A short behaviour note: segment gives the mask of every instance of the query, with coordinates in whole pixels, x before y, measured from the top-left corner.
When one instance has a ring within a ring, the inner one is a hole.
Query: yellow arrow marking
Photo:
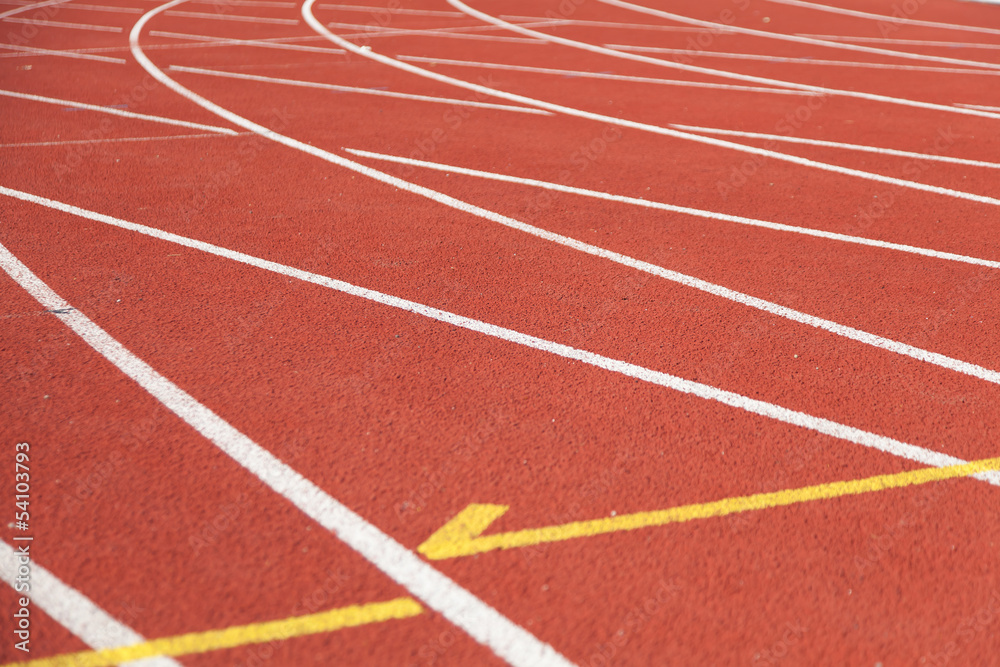
[[[286,640],[293,637],[331,631],[378,622],[415,616],[422,613],[422,606],[411,598],[403,597],[385,602],[349,606],[318,613],[275,621],[232,627],[221,630],[193,633],[157,639],[118,648],[73,653],[9,664],[4,667],[106,667],[154,656],[177,656],[200,653],[250,644]]]
[[[836,482],[774,492],[730,498],[702,504],[693,504],[667,509],[483,536],[483,532],[510,508],[503,505],[471,504],[418,547],[419,552],[433,560],[461,557],[495,550],[515,548],[688,521],[850,495],[854,495],[939,481],[1000,469],[1000,457],[950,466],[877,476],[856,480]]]

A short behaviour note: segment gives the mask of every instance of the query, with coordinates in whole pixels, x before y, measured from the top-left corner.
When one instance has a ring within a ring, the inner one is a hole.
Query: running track
[[[1000,77],[1000,7],[946,0],[674,0],[398,0],[354,5],[315,0],[58,0],[33,4],[0,2],[0,269],[4,496],[10,513],[0,548],[1,664],[72,665],[934,665],[1000,665]],[[15,648],[18,570],[14,549],[30,543],[30,654]],[[29,443],[30,517],[25,530],[14,523],[16,443]]]

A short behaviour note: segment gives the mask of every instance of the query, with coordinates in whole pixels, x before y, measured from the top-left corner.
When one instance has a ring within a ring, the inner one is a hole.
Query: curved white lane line
[[[865,53],[869,53],[898,58],[990,69],[1000,69],[1000,64],[995,63],[939,56],[934,56],[890,49],[837,42],[796,35],[789,35],[691,18],[683,15],[652,8],[621,0],[597,0],[604,4],[677,22],[715,30],[726,28],[733,32],[769,39]]]
[[[996,29],[940,22],[921,20],[847,9],[801,0],[767,0],[774,3],[808,8],[818,11],[871,19],[892,24],[900,24],[917,25],[980,33],[1000,35],[1000,29]]]
[[[89,110],[132,119],[141,120],[163,124],[203,130],[215,133],[235,136],[237,132],[231,129],[179,120],[158,116],[130,112],[111,107],[107,107],[67,100],[5,90],[0,90],[0,96],[8,97],[49,104],[60,105],[67,107]]]
[[[575,361],[742,410],[930,466],[941,467],[966,463],[961,459],[745,396],[537,337],[288,266],[210,244],[8,188],[0,187],[0,193],[74,215],[177,244],[415,314],[440,322]],[[222,422],[214,432],[229,431],[237,442],[220,446],[228,453],[248,439],[205,408],[198,418]],[[55,296],[41,303],[49,310],[60,311],[69,305]],[[993,471],[973,476],[983,481],[1000,486],[1000,473]],[[54,313],[65,322],[77,320],[77,316],[89,322],[77,310],[66,314]],[[296,472],[275,458],[284,475],[299,476]],[[386,554],[376,554],[368,559],[380,568]],[[327,505],[338,502],[319,489],[315,489]],[[347,508],[342,509],[353,517],[349,521],[364,521]],[[407,561],[413,554],[405,549],[400,557]],[[423,561],[418,561],[435,575],[442,576]],[[262,455],[272,460],[271,454],[262,449]],[[344,535],[337,534],[349,544],[354,545]],[[184,392],[175,387],[167,393]],[[410,591],[425,600],[415,589]],[[409,574],[419,579],[419,572]],[[250,442],[255,451],[259,446]],[[417,589],[426,590],[421,583]]]
[[[143,23],[139,22],[129,36],[133,54],[147,72],[179,94],[236,125],[282,144],[412,193],[422,196],[447,206],[576,250],[612,261],[732,301],[866,344],[965,374],[1000,385],[1000,372],[843,325],[645,262],[545,230],[384,173],[348,159],[270,130],[216,104],[187,89],[169,77],[153,64],[139,47],[138,39]],[[323,26],[308,12],[314,0],[306,0],[302,14],[311,22]],[[186,0],[172,0],[165,8]],[[371,50],[357,49],[363,53],[372,54]],[[145,21],[153,14],[144,15]]]
[[[225,78],[229,78],[292,86],[327,90],[357,94],[412,100],[433,103],[508,111],[513,112],[549,116],[554,114],[550,112],[532,107],[516,106],[450,98],[446,98],[376,89],[364,88],[291,79],[182,66],[170,66],[169,70]]]
[[[824,40],[866,43],[875,43],[898,44],[940,47],[994,50],[1000,50],[1000,44],[992,44],[976,42],[963,42],[909,39],[872,37],[830,35],[796,33],[800,36],[819,38]]]
[[[80,592],[67,584],[33,559],[35,555],[31,549],[30,578],[30,592],[25,595],[32,601],[29,610],[35,607],[45,612],[51,618],[94,650],[111,649],[143,643],[147,639],[113,617]],[[4,247],[0,244],[0,267],[33,296],[49,289]],[[32,542],[16,542],[14,548],[5,541],[0,541],[0,579],[14,590],[17,579],[17,564],[15,548]],[[182,667],[179,663],[168,657],[161,656],[127,663],[128,667]],[[12,644],[16,641],[12,632],[4,640]]]
[[[835,148],[860,152],[911,158],[922,160],[994,169],[1000,169],[1000,163],[945,156],[863,145],[765,133],[739,131],[678,124],[671,124],[670,127],[698,133],[763,139],[781,142]]]
[[[668,211],[703,218],[811,236],[861,245],[886,249],[996,269],[1000,269],[1000,261],[989,260],[902,244],[761,220],[613,194],[538,180],[432,162],[356,149],[344,148],[346,152],[356,156],[450,173],[461,174],[485,179],[518,184],[652,209]]]
[[[337,536],[353,549],[415,596],[504,660],[519,667],[543,666],[569,667],[573,664],[554,649],[501,614],[348,508],[337,501],[204,408],[199,406],[204,411],[199,418],[213,421],[206,428],[205,434],[218,433],[219,428],[230,429],[223,441],[213,440],[217,445]],[[137,62],[153,77],[172,90],[202,107],[244,128],[277,142],[363,173],[379,173],[359,164],[279,134],[219,106],[182,86],[168,76],[147,57],[139,43],[141,33],[148,21],[159,14],[188,0],[171,0],[145,13],[133,27],[129,36],[130,49]],[[390,301],[394,305],[407,302],[335,281],[328,281],[338,289]],[[431,309],[439,315],[435,318],[455,323],[458,316]],[[190,398],[178,389],[183,395],[179,400],[184,401]]]
[[[667,68],[675,69],[772,86],[779,86],[829,95],[854,98],[938,111],[955,112],[957,107],[940,104],[900,98],[884,95],[810,85],[763,77],[685,64],[618,50],[556,36],[527,28],[511,23],[470,7],[460,0],[447,0],[450,5],[468,14],[485,22],[506,27],[510,31],[578,49],[626,60],[645,63]],[[967,109],[963,109],[967,114],[994,119],[1000,119],[998,114]]]
[[[46,0],[47,1],[22,6],[0,13],[0,20],[5,19],[10,16],[29,11],[43,8],[49,6],[63,4],[71,0]]]
[[[622,127],[626,127],[755,155],[767,157],[794,164],[892,185],[1000,207],[1000,199],[921,183],[821,162],[775,151],[650,124],[642,123],[585,111],[491,88],[431,71],[384,55],[371,49],[361,47],[330,32],[310,11],[315,0],[307,0],[303,5],[304,18],[312,28],[335,44],[358,55],[416,75],[485,94],[556,112]],[[456,0],[448,0],[451,4],[460,5]],[[991,117],[1000,118],[999,114],[987,114]],[[956,107],[942,107],[954,111]]]

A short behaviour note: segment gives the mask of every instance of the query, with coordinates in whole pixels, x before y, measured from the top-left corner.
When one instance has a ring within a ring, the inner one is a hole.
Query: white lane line
[[[698,51],[698,57],[714,58],[747,61],[757,61],[778,64],[803,64],[819,66],[837,66],[854,68],[877,69],[899,71],[914,71],[938,73],[957,73],[973,75],[985,75],[1000,76],[1000,71],[979,69],[946,67],[923,65],[910,65],[868,62],[864,61],[831,60],[808,57],[796,57],[741,53],[709,51]],[[691,54],[690,49],[617,44],[604,44],[606,48],[639,53],[684,54]]]
[[[43,2],[33,3],[17,7],[13,9],[0,13],[0,19],[5,19],[8,17],[31,10],[38,9],[49,6],[63,4],[70,1],[68,0],[46,0]]]
[[[0,96],[4,96],[32,101],[100,112],[127,118],[142,120],[164,124],[198,129],[221,134],[234,135],[238,133],[231,129],[156,116],[125,111],[119,109],[54,98],[22,93],[6,90],[0,90]]]
[[[1000,64],[987,62],[922,54],[883,48],[844,43],[759,30],[697,19],[620,0],[598,0],[600,3],[681,23],[713,29],[725,28],[737,33],[781,41],[873,54],[905,59],[981,68],[1000,69]]]
[[[785,95],[798,96],[818,96],[814,93],[784,88],[773,88],[669,79],[614,74],[605,72],[596,72],[504,64],[500,63],[471,61],[418,56],[399,55],[395,57],[400,61],[440,64],[464,67],[558,75],[568,78],[586,78],[677,86]]]
[[[332,42],[358,55],[416,75],[496,97],[568,115],[672,137],[774,159],[802,166],[902,187],[1000,207],[1000,199],[939,187],[817,161],[771,150],[660,126],[637,122],[590,112],[491,88],[452,77],[415,66],[358,46],[330,32],[311,12],[313,0],[306,0],[303,6],[303,17],[312,28]],[[458,0],[447,0],[454,5],[462,5]],[[989,113],[990,117],[1000,119],[1000,115]],[[965,110],[970,112],[989,114],[983,111]],[[956,107],[941,107],[952,111]]]
[[[813,34],[795,33],[800,36],[810,37],[833,41],[839,41],[863,43],[874,43],[897,44],[955,48],[984,49],[993,50],[1000,49],[1000,44],[946,41],[923,40],[877,37],[869,37]]]
[[[670,123],[670,127],[693,132],[725,136],[732,136],[762,139],[788,143],[836,148],[841,149],[910,158],[984,168],[1000,169],[1000,163],[983,161],[939,155],[862,145],[773,134],[730,130]]]
[[[672,26],[637,23],[628,23],[608,21],[573,19],[552,19],[562,26],[605,27],[654,31],[677,32],[699,32],[703,29],[686,26]],[[540,17],[513,15],[500,15],[501,19],[512,21],[534,21],[545,20],[545,17]],[[721,29],[720,33],[727,32]]]
[[[107,26],[55,21],[38,19],[5,18],[4,21],[12,23],[27,24],[46,27],[51,27],[84,30],[102,32],[110,32],[119,33],[123,32],[123,28],[116,26]]]
[[[291,19],[272,18],[221,13],[181,11],[171,11],[164,14],[168,16],[203,19],[209,19],[266,24],[289,25],[298,25],[299,21]]]
[[[408,15],[452,17],[463,17],[464,15],[459,12],[436,10],[422,10],[408,9],[399,7],[391,10],[386,6],[352,5],[330,4],[323,4],[318,7],[325,10],[347,11],[354,12],[368,12],[378,16],[386,13]]]
[[[796,226],[658,202],[586,189],[550,182],[473,169],[356,149],[343,148],[352,155],[450,173],[466,175],[485,179],[519,184],[646,208],[668,211],[702,218],[722,221],[833,240],[886,249],[996,269],[1000,269],[1000,262],[930,249]]]
[[[900,24],[917,25],[980,33],[1000,35],[1000,29],[980,27],[949,23],[923,20],[845,9],[802,0],[767,0],[774,3],[808,8],[823,12],[833,13],[871,19],[891,24]]]
[[[218,138],[225,135],[213,133],[176,135],[158,136],[116,138],[85,140],[75,140],[0,144],[0,148],[52,147],[57,146],[88,144],[144,142],[166,140],[212,138]],[[236,133],[241,136],[249,134],[245,132]]]
[[[293,2],[284,2],[273,0],[192,0],[190,4],[196,4],[211,5],[217,7],[224,6],[242,6],[268,8],[274,8],[293,9],[297,7],[297,4]]]
[[[545,45],[545,43],[537,39],[490,35],[472,34],[464,34],[468,32],[472,33],[485,30],[497,30],[495,26],[466,26],[455,28],[413,29],[388,28],[374,25],[368,26],[350,23],[329,22],[328,26],[360,31],[346,36],[351,38],[362,37],[368,38],[410,36],[430,37],[514,43],[527,43],[539,45]],[[552,25],[553,21],[546,21],[541,25]]]
[[[931,466],[940,467],[965,463],[962,459],[756,399],[558,343],[355,285],[154,228],[126,221],[63,203],[0,186],[0,193],[53,209],[197,250],[415,314],[450,325],[590,365],[778,421]],[[973,476],[994,485],[1000,485],[1000,473],[994,471]],[[382,568],[380,555],[371,558],[338,532],[340,537],[392,577],[392,572]],[[65,310],[69,305],[57,300],[43,303],[47,310]],[[56,315],[65,322],[78,316],[89,322],[76,310]],[[430,601],[425,599],[429,606],[436,608]],[[411,589],[419,598],[423,596]]]
[[[112,6],[99,5],[81,4],[73,2],[73,4],[68,6],[67,9],[76,10],[115,13],[122,13],[141,14],[143,10],[140,8]]]
[[[505,26],[509,31],[543,39],[574,48],[626,60],[647,63],[662,67],[694,72],[766,85],[783,87],[845,97],[850,97],[938,111],[956,112],[957,107],[850,90],[836,89],[792,82],[765,77],[741,74],[733,72],[680,63],[627,52],[560,37],[527,28],[507,22],[470,7],[460,0],[446,0],[449,4],[472,16],[485,22]],[[971,109],[959,109],[958,112],[1000,120],[1000,115]],[[348,49],[336,40],[332,34],[326,31],[331,40]]]
[[[110,649],[144,643],[147,639],[110,615],[81,593],[65,583],[36,561],[32,552],[30,566],[30,592],[26,594],[32,605],[43,611],[55,621],[94,650]],[[30,292],[44,284],[0,244],[0,266],[19,284]],[[17,577],[16,547],[31,542],[20,542],[14,547],[4,541],[0,541],[0,578],[14,590]],[[128,667],[182,667],[171,658],[161,656],[127,663]],[[4,638],[13,643],[14,639]]]
[[[1000,112],[1000,106],[993,106],[977,105],[957,103],[955,105],[963,108],[967,108],[980,110]]]
[[[509,620],[323,490],[241,432],[135,355],[95,323],[62,299],[0,244],[0,266],[29,293],[95,350],[213,444],[270,488],[353,549],[391,578],[513,665],[567,667],[573,665],[552,648]],[[401,307],[405,304],[411,312],[433,311],[436,319],[452,315],[376,293],[370,293]],[[460,326],[481,325],[489,329],[490,325],[460,318],[456,323]],[[66,601],[78,615],[82,611],[72,604],[79,601],[70,599]],[[351,290],[365,294],[370,291],[343,284]],[[936,458],[953,458],[938,454]]]
[[[36,47],[31,47],[7,44],[0,44],[0,48],[12,50],[18,53],[0,55],[0,57],[23,57],[30,54],[45,55],[103,62],[107,62],[115,64],[125,64],[127,60],[119,58],[67,51],[47,49]]]
[[[201,405],[197,419],[210,421],[206,435],[224,432],[226,438],[212,441],[283,495],[412,594],[507,662],[518,667],[540,666],[567,667],[573,664],[552,648],[441,573],[410,551],[303,478],[292,469],[234,429]],[[129,34],[129,43],[133,56],[145,71],[172,90],[221,117],[236,119],[239,126],[272,140],[301,147],[307,153],[329,157],[367,171],[375,171],[346,159],[293,140],[220,107],[177,83],[154,64],[143,51],[139,43],[143,28],[155,16],[187,0],[171,0],[148,11],[135,24]],[[518,337],[523,335],[470,319],[323,277],[323,284],[336,289],[476,330],[483,329]],[[267,262],[268,270],[287,268]],[[320,277],[299,272],[304,280]]]
[[[144,46],[148,49],[185,48],[231,46],[248,46],[273,49],[332,54],[340,55],[347,52],[342,49],[338,49],[327,47],[320,47],[287,43],[293,41],[309,39],[305,37],[289,37],[258,39],[257,40],[228,38],[164,31],[149,31],[151,36],[175,39],[185,39],[203,43],[199,44],[156,45]]]
[[[182,66],[170,66],[169,70],[211,76],[277,84],[359,94],[403,99],[458,106],[493,109],[539,115],[553,115],[552,113],[532,107],[516,106],[472,101],[453,98],[448,98],[373,89],[273,77]]]

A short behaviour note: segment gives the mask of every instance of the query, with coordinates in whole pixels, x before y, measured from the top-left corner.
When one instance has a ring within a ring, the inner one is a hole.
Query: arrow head
[[[479,552],[475,544],[480,535],[509,509],[509,505],[471,504],[428,538],[417,550],[427,558],[433,560],[452,558]]]

